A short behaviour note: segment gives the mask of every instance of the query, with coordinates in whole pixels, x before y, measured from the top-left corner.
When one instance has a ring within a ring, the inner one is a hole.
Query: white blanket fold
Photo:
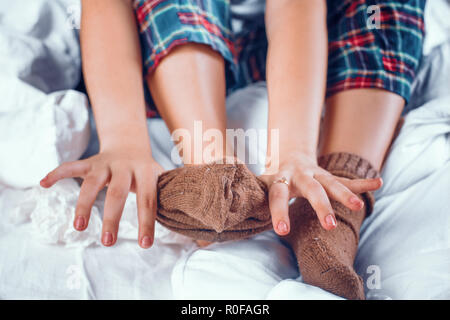
[[[66,89],[74,89],[80,81],[80,52],[77,34],[69,23],[69,0],[26,0],[12,1],[0,0],[0,179],[0,183],[11,187],[24,188],[38,185],[39,181],[50,171],[63,162],[76,160],[83,154],[89,140],[88,103],[84,94]]]

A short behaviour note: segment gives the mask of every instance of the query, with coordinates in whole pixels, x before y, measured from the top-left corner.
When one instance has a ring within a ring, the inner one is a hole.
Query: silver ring
[[[283,183],[287,185],[288,186],[289,186],[289,182],[288,181],[285,177],[281,177],[281,178],[276,180],[272,182],[272,184],[279,183]]]

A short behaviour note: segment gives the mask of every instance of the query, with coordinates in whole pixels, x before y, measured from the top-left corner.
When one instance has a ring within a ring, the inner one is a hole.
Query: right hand
[[[382,185],[382,178],[370,179],[349,179],[333,175],[318,165],[316,155],[308,155],[300,153],[290,153],[286,160],[280,163],[278,173],[269,175],[264,174],[259,178],[265,182],[269,189],[269,207],[272,217],[272,221],[275,232],[280,236],[284,236],[290,233],[289,204],[289,199],[300,197],[307,199],[317,216],[322,226],[326,230],[331,230],[337,227],[337,222],[335,214],[331,204],[330,199],[337,201],[352,211],[357,211],[363,209],[364,203],[357,195],[365,192],[378,190]],[[273,183],[284,177],[289,183]]]
[[[156,213],[157,207],[157,183],[159,174],[163,171],[161,167],[152,157],[149,148],[143,148],[127,145],[129,146],[115,146],[107,150],[102,150],[99,154],[87,159],[64,163],[49,173],[40,183],[42,187],[49,188],[58,181],[62,179],[79,177],[83,179],[75,213],[74,226],[76,230],[82,231],[87,228],[92,207],[100,191],[107,185],[107,190],[105,202],[101,242],[106,246],[112,246],[116,242],[120,219],[129,192],[135,192],[137,196],[139,231],[138,241],[141,248],[149,248],[153,245]]]

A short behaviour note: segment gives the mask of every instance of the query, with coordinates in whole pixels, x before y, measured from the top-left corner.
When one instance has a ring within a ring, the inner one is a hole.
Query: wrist
[[[270,128],[274,128],[278,131],[278,135],[273,135],[271,131],[269,135],[268,152],[278,156],[279,163],[288,162],[291,158],[295,157],[316,159],[318,146],[319,134],[319,125],[314,123],[318,122],[312,120],[307,123],[289,123],[289,121],[283,125],[279,124],[282,121],[277,121],[277,125],[271,124]]]
[[[286,144],[287,145],[280,146],[279,155],[280,163],[288,162],[292,159],[311,159],[315,161],[316,161],[317,157],[317,148],[312,146],[300,145],[290,146]]]
[[[272,175],[278,172],[288,170],[288,171],[299,164],[317,165],[317,153],[308,149],[297,149],[295,150],[290,150],[278,152],[278,156],[275,156],[268,154],[266,158],[265,169],[264,175]]]
[[[282,166],[289,163],[296,162],[301,161],[299,162],[317,163],[317,154],[318,153],[309,151],[301,150],[297,150],[293,152],[289,152],[286,156],[281,158],[280,161],[280,166]]]
[[[148,135],[147,127],[141,128],[134,126],[122,126],[112,130],[105,130],[99,133],[100,151],[110,150],[120,148],[139,148],[139,149],[151,151],[149,133]]]

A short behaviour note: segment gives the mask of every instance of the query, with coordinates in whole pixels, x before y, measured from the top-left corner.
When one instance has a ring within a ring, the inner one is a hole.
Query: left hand
[[[349,179],[335,176],[317,165],[316,157],[302,154],[297,154],[291,156],[281,164],[277,173],[272,175],[263,175],[259,178],[266,183],[269,189],[269,206],[272,217],[272,221],[275,232],[281,236],[287,235],[290,230],[289,213],[289,199],[296,197],[303,197],[307,199],[316,213],[323,228],[327,230],[331,230],[335,228],[337,224],[333,209],[330,202],[330,198],[339,202],[351,210],[356,211],[361,210],[365,203],[356,195],[364,192],[377,190],[382,186],[382,182],[381,178],[371,179]],[[284,177],[289,184],[280,182]]]

